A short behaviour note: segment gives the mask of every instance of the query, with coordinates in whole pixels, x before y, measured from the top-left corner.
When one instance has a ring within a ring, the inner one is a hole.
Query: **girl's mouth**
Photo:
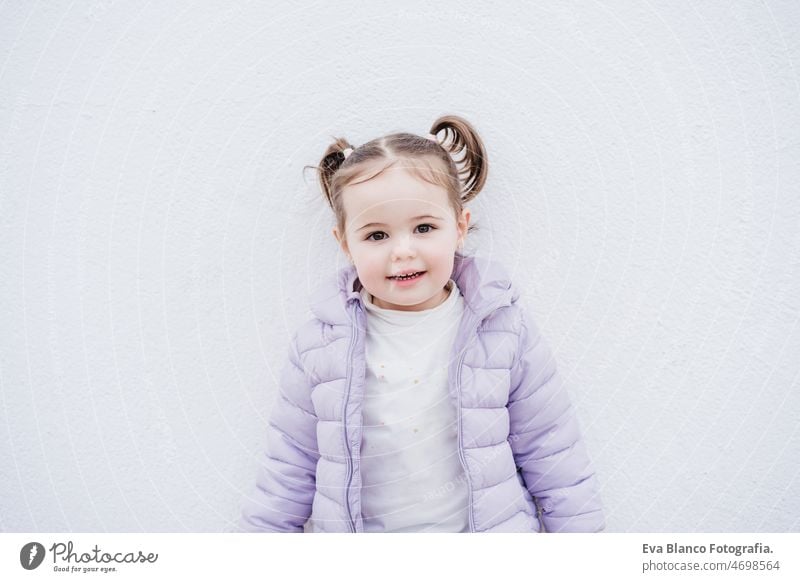
[[[422,271],[421,272],[417,272],[413,274],[401,276],[388,277],[390,278],[388,279],[398,282],[412,281],[418,279],[427,272]]]

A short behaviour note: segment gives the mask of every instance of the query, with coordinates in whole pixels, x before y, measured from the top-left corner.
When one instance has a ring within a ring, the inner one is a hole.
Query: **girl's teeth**
[[[403,280],[412,278],[416,278],[421,273],[417,273],[415,274],[404,276],[396,276],[392,278]]]

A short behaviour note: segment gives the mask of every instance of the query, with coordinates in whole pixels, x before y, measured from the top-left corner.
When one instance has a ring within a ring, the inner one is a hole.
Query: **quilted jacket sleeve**
[[[541,510],[541,520],[547,532],[595,532],[606,528],[596,478],[581,435],[576,415],[557,369],[552,353],[533,320],[523,311],[517,358],[511,371],[511,389],[508,407],[510,419],[510,445],[526,486]]]
[[[278,395],[267,428],[267,450],[261,455],[255,493],[246,500],[238,526],[239,531],[252,532],[303,532],[303,526],[310,516],[315,489],[316,464],[319,458],[316,434],[317,421],[310,395],[310,384],[303,370],[294,337],[289,353],[289,359],[281,373]]]

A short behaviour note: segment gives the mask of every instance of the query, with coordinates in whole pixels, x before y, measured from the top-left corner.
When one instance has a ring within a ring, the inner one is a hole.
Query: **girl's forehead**
[[[439,207],[443,212],[449,205],[447,193],[443,187],[429,183],[415,176],[403,168],[390,167],[378,175],[368,180],[346,186],[342,192],[343,202],[347,210],[355,212],[401,212],[405,210],[414,211],[415,208],[422,208]]]
[[[402,196],[377,197],[370,202],[362,200],[345,209],[348,223],[348,229],[355,230],[360,230],[368,225],[400,225],[420,220],[428,220],[432,218],[444,222],[452,220],[452,214],[444,194],[440,199],[434,199],[400,195]]]

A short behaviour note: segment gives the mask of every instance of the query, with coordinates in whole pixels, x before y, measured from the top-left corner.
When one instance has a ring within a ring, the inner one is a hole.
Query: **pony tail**
[[[453,115],[439,117],[434,123],[430,132],[437,137],[441,130],[445,132],[444,140],[439,142],[442,147],[449,152],[457,166],[459,178],[463,186],[461,201],[465,203],[475,198],[482,189],[486,181],[488,172],[488,161],[486,151],[483,143],[473,126],[462,117]],[[462,153],[461,157],[455,158]]]
[[[343,164],[347,158],[344,152],[347,148],[354,148],[345,138],[334,138],[334,142],[328,146],[317,168],[320,185],[331,208],[334,208],[332,192],[332,183],[333,177]]]

